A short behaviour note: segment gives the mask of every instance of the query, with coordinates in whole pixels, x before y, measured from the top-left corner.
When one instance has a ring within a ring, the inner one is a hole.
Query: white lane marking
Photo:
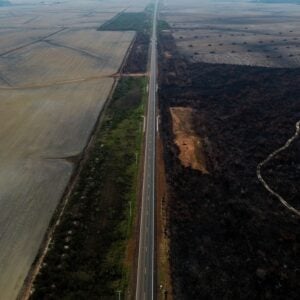
[[[148,285],[145,278],[143,283],[142,280],[138,275],[136,294],[136,300],[141,300],[141,287],[143,287],[144,295],[143,299],[153,300],[154,296],[154,217],[154,208],[155,176],[154,172],[155,168],[155,150],[153,153],[152,151],[155,147],[155,135],[156,101],[156,94],[154,90],[155,88],[156,79],[155,77],[157,72],[156,39],[157,18],[158,12],[158,0],[156,0],[155,4],[154,15],[153,30],[151,50],[151,63],[150,61],[151,69],[149,91],[147,120],[146,129],[146,140],[145,153],[153,156],[152,167],[148,166],[148,160],[145,159],[144,166],[146,171],[148,167],[151,174],[152,180],[152,193],[150,193],[151,199],[148,198],[149,194],[146,195],[146,186],[145,180],[148,174],[144,174],[143,189],[143,198],[141,212],[142,210],[142,217],[141,224],[146,220],[143,220],[144,215],[144,211],[146,199],[151,206],[152,212],[153,210],[152,219],[150,224],[153,231],[151,235],[152,245],[150,253],[151,257],[150,270],[150,275],[149,275],[151,280],[149,289],[152,289],[148,298],[146,296],[146,292],[149,292],[145,290]],[[141,241],[144,238],[141,225],[140,230],[139,257],[138,260],[138,274],[142,273],[141,258],[142,255],[141,250]],[[149,127],[149,121],[153,125],[153,129]],[[150,135],[154,130],[154,136]],[[149,102],[153,99],[153,103]],[[149,165],[152,163],[149,160]],[[149,228],[146,228],[147,233]]]
[[[145,133],[146,129],[146,118],[147,117],[143,116],[143,133]]]

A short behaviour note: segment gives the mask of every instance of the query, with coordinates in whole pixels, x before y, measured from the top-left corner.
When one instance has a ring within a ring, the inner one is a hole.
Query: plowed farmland
[[[16,47],[24,46],[24,45],[32,43],[35,41],[40,39],[54,32],[50,29],[34,29],[29,31],[21,28],[19,29],[13,29],[9,28],[7,29],[3,29],[1,25],[0,34],[0,55],[13,49]]]
[[[18,87],[27,87],[45,85],[49,85],[65,81],[80,80],[103,76],[107,76],[111,75],[117,70],[121,63],[131,41],[134,36],[134,32],[115,32],[108,34],[95,31],[90,32],[79,32],[75,37],[79,39],[85,36],[83,43],[93,44],[95,39],[95,46],[85,47],[81,45],[76,47],[76,42],[70,41],[68,45],[64,45],[56,42],[54,36],[50,42],[45,41],[37,43],[13,52],[0,58],[0,70],[10,85]],[[73,36],[74,34],[68,32],[59,39],[63,39],[65,35],[68,42],[68,36]],[[94,49],[94,53],[84,48]]]
[[[90,137],[103,106],[110,93],[114,83],[113,75],[117,73],[135,36],[135,32],[102,32],[96,30],[101,24],[125,9],[137,4],[137,1],[130,1],[124,5],[121,0],[112,2],[88,0],[84,1],[69,1],[62,2],[52,1],[43,2],[37,1],[11,1],[12,6],[0,7],[0,189],[0,299],[16,299],[41,245],[51,219],[76,167],[76,163],[81,156]],[[139,2],[135,9],[143,8],[143,2]]]

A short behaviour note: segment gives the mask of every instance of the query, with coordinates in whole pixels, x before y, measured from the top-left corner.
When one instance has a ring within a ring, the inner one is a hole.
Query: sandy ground
[[[163,11],[161,15],[172,27],[172,31],[179,49],[189,58],[193,61],[212,63],[219,63],[274,67],[300,67],[300,6],[289,4],[275,4],[257,3],[246,1],[234,1],[230,2],[218,1],[211,2],[203,1],[197,3],[194,1],[190,0],[182,5],[175,1],[173,2],[167,0]]]
[[[109,94],[114,81],[111,76],[117,72],[136,33],[130,32],[100,32],[96,30],[102,23],[137,1],[96,1],[92,0],[82,1],[33,1],[11,1],[19,6],[0,7],[0,232],[0,300],[16,299],[39,248],[54,211],[68,183],[73,170],[73,165],[68,158],[80,154],[85,146],[98,116]],[[137,9],[143,8],[143,2],[139,2]]]
[[[193,109],[188,107],[174,107],[170,108],[172,119],[173,132],[175,136],[175,143],[178,147],[180,152],[179,154],[179,158],[182,164],[186,167],[190,167],[193,169],[201,171],[203,173],[207,173],[205,158],[202,142],[201,140],[194,131],[192,127]]]

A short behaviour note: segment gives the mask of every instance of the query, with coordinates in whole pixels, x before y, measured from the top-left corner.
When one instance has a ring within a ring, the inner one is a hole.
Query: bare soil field
[[[1,140],[1,145],[0,156],[6,160],[17,158],[24,158],[26,159],[34,157],[45,158],[62,158],[77,155],[81,152],[87,140],[88,135],[109,92],[114,79],[104,78],[103,79],[80,83],[33,89],[0,91],[1,99],[1,108],[0,112],[1,126],[0,132]]]
[[[194,62],[220,63],[259,66],[274,67],[298,67],[300,64],[300,6],[291,4],[275,4],[257,3],[245,1],[233,2],[226,2],[222,1],[212,2],[203,1],[199,4],[190,0],[182,6],[171,1],[165,1],[165,6],[161,15],[171,26],[171,30],[175,39],[179,50]]]
[[[31,89],[11,91],[0,91],[1,99],[0,111],[1,127],[0,133],[1,139],[1,146],[0,163],[1,167],[0,186],[1,194],[0,203],[1,209],[0,222],[1,226],[0,243],[0,266],[2,271],[0,277],[1,299],[14,299],[25,278],[38,250],[52,215],[71,175],[73,166],[68,159],[81,153],[93,128],[94,124],[109,93],[113,82],[111,78],[102,80],[37,89]]]
[[[108,1],[88,0],[80,1],[82,0],[73,1],[69,0],[65,1],[46,1],[30,0],[28,1],[9,1],[14,5],[6,7],[1,7],[0,24],[0,28],[18,28],[21,26],[24,28],[46,28],[59,27],[94,28],[109,20],[121,11],[142,11],[149,2],[146,0],[140,0],[142,1],[132,0],[124,1],[120,0]]]
[[[53,31],[52,29],[38,29],[38,28],[30,30],[29,31],[25,29],[19,28],[21,29],[6,29],[1,27],[0,32],[0,56],[4,53],[22,45],[24,45],[32,43],[54,32]]]
[[[11,1],[12,6],[0,8],[0,197],[0,300],[16,299],[40,246],[52,216],[65,190],[74,169],[74,158],[81,154],[89,138],[98,117],[114,83],[112,75],[118,71],[134,37],[135,32],[102,32],[96,30],[101,24],[136,2],[135,0],[125,4],[121,1],[91,1]],[[141,2],[138,7],[143,7]]]
[[[71,31],[64,31],[53,37],[49,38],[49,43],[55,45],[62,47],[68,48],[74,51],[78,51],[91,57],[99,58],[103,66],[100,69],[102,73],[106,72],[110,74],[119,66],[124,56],[129,44],[132,40],[135,34],[134,32],[112,32],[88,30],[73,30]],[[105,69],[102,68],[106,65]],[[111,55],[113,51],[114,55]]]
[[[179,149],[179,158],[181,162],[185,167],[189,167],[195,170],[197,170],[203,173],[207,173],[205,158],[202,142],[193,129],[191,125],[193,118],[193,111],[191,108],[179,107],[171,107],[170,111],[172,119],[172,127],[175,138],[175,143]]]
[[[59,39],[57,43],[54,35],[50,41],[39,42],[10,53],[0,57],[0,70],[7,82],[11,85],[17,87],[25,87],[39,85],[50,85],[62,81],[66,81],[77,80],[89,77],[102,76],[110,76],[118,69],[134,36],[134,32],[120,32],[104,33],[94,30],[89,31],[67,32],[58,37]],[[81,39],[83,37],[83,42],[75,42],[76,39]],[[67,39],[64,46],[64,36]],[[83,46],[88,43],[91,46]],[[88,51],[91,49],[95,51]]]
[[[92,28],[98,26],[111,18],[126,7],[104,7],[99,0],[94,6],[88,5],[85,0],[86,6],[76,6],[75,3],[62,4],[46,5],[41,3],[34,5],[21,5],[1,8],[1,15],[0,20],[1,28],[18,28],[20,27],[28,29],[36,28],[71,27]]]

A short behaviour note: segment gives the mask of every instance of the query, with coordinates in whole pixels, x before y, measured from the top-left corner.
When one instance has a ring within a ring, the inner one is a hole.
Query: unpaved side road
[[[258,164],[257,169],[257,176],[258,180],[262,183],[266,190],[267,190],[274,196],[288,209],[293,213],[299,216],[300,216],[300,211],[299,211],[290,205],[288,203],[284,198],[273,190],[271,188],[263,178],[261,174],[261,168],[271,160],[279,153],[285,150],[290,146],[293,141],[299,137],[300,133],[300,119],[296,124],[296,131],[294,135],[281,147],[270,154],[265,160]]]

